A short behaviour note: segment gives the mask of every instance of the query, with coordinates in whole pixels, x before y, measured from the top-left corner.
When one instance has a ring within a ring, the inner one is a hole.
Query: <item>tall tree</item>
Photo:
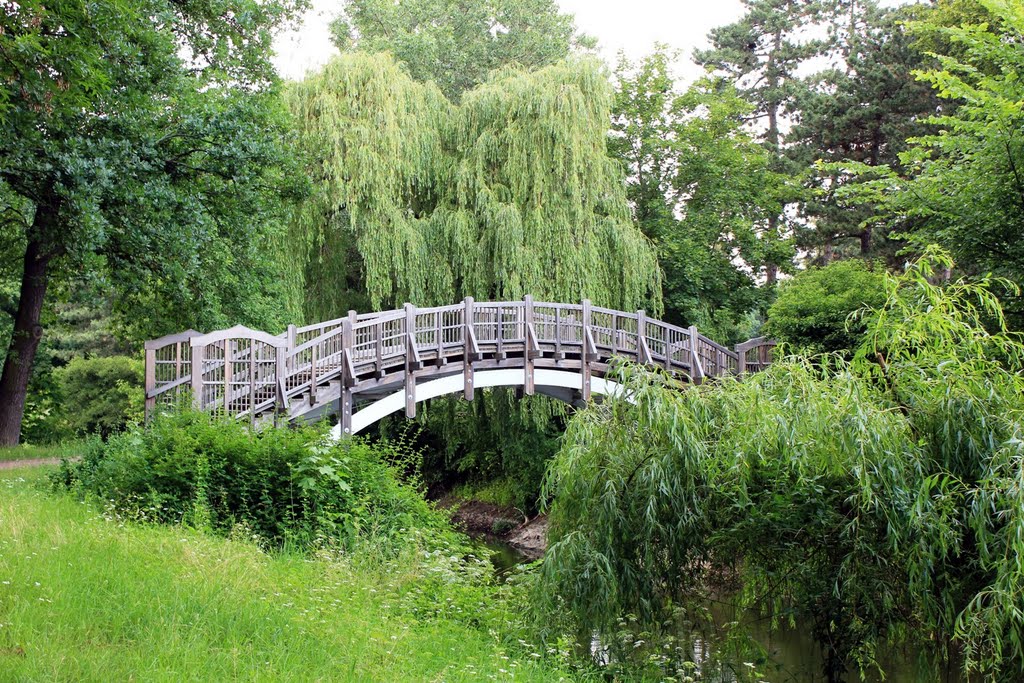
[[[41,317],[51,280],[64,274],[103,270],[119,293],[119,309],[136,320],[155,318],[154,333],[164,324],[202,323],[223,318],[252,319],[263,287],[277,287],[262,246],[274,237],[261,229],[265,218],[276,211],[278,187],[288,175],[274,171],[283,160],[282,113],[273,103],[273,72],[268,61],[272,29],[295,13],[295,2],[124,0],[103,3],[26,1],[0,4],[0,222],[0,251],[18,254],[22,265],[12,334],[0,382],[0,445],[17,444],[29,376],[42,332]]]
[[[801,246],[817,263],[827,263],[833,258],[846,255],[881,256],[893,260],[899,243],[888,239],[889,231],[878,226],[876,208],[867,203],[855,207],[836,199],[845,184],[863,181],[867,176],[846,174],[843,164],[852,160],[870,167],[899,166],[899,154],[907,148],[906,139],[926,133],[928,119],[938,111],[941,102],[931,87],[915,78],[914,71],[932,65],[933,61],[916,49],[904,23],[933,10],[922,5],[881,9],[874,0],[857,0],[849,2],[831,23],[833,66],[807,78],[810,87],[795,102],[799,113],[787,138],[790,157],[808,169],[806,180],[813,191],[802,208],[809,225],[799,233]],[[815,167],[817,160],[831,165]]]
[[[830,45],[826,38],[807,38],[816,32],[808,28],[821,23],[831,6],[827,0],[744,0],[746,12],[737,22],[713,29],[710,34],[712,49],[694,53],[698,62],[731,80],[744,98],[755,107],[751,120],[757,127],[761,140],[772,159],[772,171],[793,173],[797,171],[785,155],[783,126],[786,116],[795,110],[795,100],[806,87],[800,75],[800,70],[808,61],[825,53]],[[766,239],[779,239],[792,231],[784,213],[770,218]],[[766,274],[769,284],[774,283],[778,270],[784,263],[768,263]]]
[[[660,284],[655,250],[631,221],[621,169],[605,150],[612,93],[599,63],[589,59],[565,62],[530,73],[512,72],[465,94],[460,105],[451,105],[434,85],[414,82],[390,56],[353,53],[334,59],[321,73],[291,87],[287,95],[307,150],[317,192],[296,217],[295,234],[307,245],[316,277],[311,314],[331,315],[346,310],[336,295],[358,282],[372,307],[399,305],[403,302],[444,303],[466,295],[503,300],[531,294],[538,298],[590,298],[605,305],[624,307],[660,306]]]
[[[350,308],[447,304],[469,295],[481,300],[510,300],[530,294],[540,300],[577,301],[586,297],[600,305],[661,313],[660,273],[654,247],[632,222],[621,165],[606,152],[612,93],[602,65],[591,59],[568,60],[533,72],[510,71],[464,94],[459,105],[452,105],[433,83],[417,83],[387,54],[343,53],[320,73],[288,89],[288,99],[300,129],[316,191],[295,216],[293,241],[305,249],[309,315],[337,317]],[[450,401],[423,411],[429,432],[440,435],[441,453],[429,451],[438,461],[428,469],[434,475],[452,467],[515,481],[517,503],[528,507],[535,501],[547,457],[553,452],[552,420],[565,412],[549,398],[511,402],[509,392],[497,390],[474,402]]]
[[[683,325],[696,324],[724,341],[732,336],[738,322],[759,303],[761,291],[755,284],[768,263],[778,263],[791,257],[791,248],[785,240],[764,238],[771,218],[780,214],[790,189],[785,176],[770,170],[771,160],[767,152],[745,131],[744,121],[751,113],[751,106],[737,95],[735,88],[718,78],[704,78],[684,93],[678,92],[671,71],[672,55],[661,46],[636,65],[622,59],[615,74],[616,92],[609,150],[624,162],[629,174],[627,192],[639,227],[657,244],[659,260],[665,272],[663,287],[667,321]]]
[[[994,21],[960,26],[945,26],[946,14],[938,12],[912,25],[912,30],[928,44],[944,51],[935,54],[937,67],[917,73],[950,106],[946,112],[929,119],[939,130],[911,140],[911,147],[900,156],[900,164],[878,170],[850,163],[849,172],[881,176],[849,188],[845,200],[853,204],[881,205],[880,216],[917,246],[937,241],[957,255],[959,268],[974,274],[994,273],[1024,284],[1024,195],[1024,114],[1020,107],[1024,92],[1019,76],[1024,70],[1024,9],[1017,3],[994,0],[982,0],[981,5],[990,13]],[[1006,301],[1015,326],[1021,325],[1021,304],[1018,297]]]
[[[484,82],[492,71],[512,65],[532,70],[565,59],[575,47],[593,47],[594,41],[577,33],[572,15],[561,13],[555,0],[350,0],[331,25],[334,43],[343,51],[353,48],[368,52],[390,51],[418,82],[434,81],[448,98],[456,100],[465,92]]]

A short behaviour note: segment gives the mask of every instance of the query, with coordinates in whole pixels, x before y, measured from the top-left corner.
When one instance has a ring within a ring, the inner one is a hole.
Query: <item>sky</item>
[[[616,63],[618,51],[624,51],[629,58],[636,59],[650,52],[655,42],[662,42],[684,51],[684,57],[678,66],[681,76],[695,77],[700,69],[689,64],[688,58],[694,47],[707,47],[706,34],[714,27],[732,22],[742,15],[741,0],[558,0],[563,12],[574,14],[579,31],[597,38],[601,56],[612,64]],[[280,35],[275,42],[277,54],[275,63],[283,77],[294,79],[300,78],[309,70],[314,70],[326,62],[335,51],[329,40],[327,26],[341,5],[341,0],[313,0],[312,7],[299,30]]]

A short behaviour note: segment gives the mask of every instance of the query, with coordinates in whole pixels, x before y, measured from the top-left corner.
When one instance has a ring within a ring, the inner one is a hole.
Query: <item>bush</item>
[[[780,285],[778,297],[768,311],[764,333],[769,336],[794,348],[811,353],[848,353],[857,347],[864,332],[864,323],[850,319],[851,314],[865,307],[879,307],[885,300],[883,269],[858,260],[846,260],[833,263],[823,268],[813,268],[799,274],[791,280]]]
[[[355,439],[336,444],[314,429],[267,428],[255,433],[238,421],[227,421],[202,413],[184,411],[158,416],[148,427],[134,427],[103,442],[94,439],[79,463],[64,462],[54,481],[60,488],[70,488],[100,500],[116,513],[129,518],[166,523],[185,523],[225,535],[240,529],[278,547],[287,544],[305,548],[326,545],[350,547],[358,537],[371,537],[385,545],[418,528],[439,534],[448,527],[444,516],[432,508],[413,487],[399,482],[389,462],[401,462],[406,456],[387,443],[372,445]]]
[[[64,399],[61,410],[70,432],[77,434],[97,434],[104,438],[125,429],[128,424],[141,419],[144,405],[143,386],[143,363],[136,359],[125,356],[75,358],[65,367],[54,371]]]

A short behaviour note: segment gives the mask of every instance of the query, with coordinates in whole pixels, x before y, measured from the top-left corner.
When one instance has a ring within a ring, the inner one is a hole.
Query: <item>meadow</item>
[[[251,538],[218,538],[181,526],[158,526],[126,522],[93,505],[45,491],[46,468],[23,468],[0,473],[0,681],[205,680],[462,681],[504,680],[531,681],[569,680],[569,674],[554,667],[553,659],[501,641],[494,610],[479,610],[470,601],[482,592],[425,590],[439,581],[455,581],[450,558],[424,558],[411,552],[386,560],[364,553],[337,555],[266,552]]]

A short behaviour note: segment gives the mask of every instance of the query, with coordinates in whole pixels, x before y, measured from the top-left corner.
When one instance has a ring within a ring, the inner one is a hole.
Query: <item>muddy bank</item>
[[[470,536],[499,541],[512,547],[529,559],[536,559],[542,556],[546,548],[547,518],[543,516],[528,518],[514,508],[473,500],[462,500],[446,497],[439,501],[439,506],[451,510],[453,524]]]

